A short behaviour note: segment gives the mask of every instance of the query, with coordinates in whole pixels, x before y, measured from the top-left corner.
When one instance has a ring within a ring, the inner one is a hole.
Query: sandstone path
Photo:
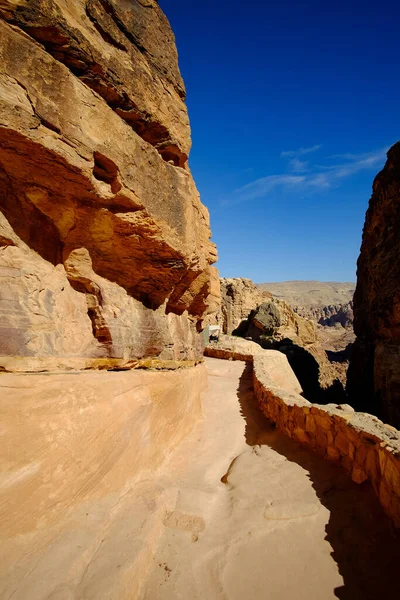
[[[352,483],[346,474],[276,432],[255,406],[250,370],[244,363],[206,359],[210,387],[204,392],[202,418],[195,407],[180,422],[196,419],[195,427],[177,433],[184,439],[158,468],[151,467],[156,445],[163,450],[166,443],[154,422],[147,428],[150,403],[144,392],[138,397],[137,381],[178,390],[171,385],[185,375],[138,373],[81,373],[50,376],[4,376],[1,393],[10,398],[9,412],[17,402],[24,403],[37,394],[30,418],[38,419],[39,427],[63,429],[53,450],[72,459],[61,463],[57,454],[45,473],[39,463],[50,458],[48,448],[38,449],[29,469],[42,469],[44,478],[41,489],[47,497],[35,496],[35,488],[27,484],[35,479],[25,469],[17,473],[19,485],[28,482],[12,504],[3,505],[0,493],[1,530],[0,563],[0,599],[7,600],[307,600],[399,598],[399,541],[366,484],[360,487]],[[93,411],[104,411],[100,429],[94,429],[94,417],[90,417],[86,447],[79,454],[73,444],[74,422],[85,408],[84,400]],[[78,493],[73,492],[74,479],[92,467],[93,475]],[[180,406],[171,398],[163,411],[173,410],[169,434],[171,438]],[[139,462],[132,439],[142,453],[147,449],[150,460]],[[33,449],[31,440],[17,438],[18,446]],[[62,412],[61,402],[77,407],[75,413]],[[101,470],[91,454],[97,443]],[[54,481],[67,485],[61,491],[54,488]],[[9,516],[14,511],[16,520],[12,530]],[[3,482],[0,491],[11,489],[9,482]],[[42,420],[51,408],[51,421]],[[66,391],[57,398],[61,382]],[[111,401],[104,393],[113,389]],[[128,412],[136,400],[137,411]],[[2,448],[11,455],[17,450]],[[101,404],[96,400],[103,393]]]
[[[145,600],[175,600],[179,598],[209,600],[325,600],[340,598],[351,600],[383,598],[400,590],[398,570],[400,551],[399,544],[368,486],[358,487],[340,470],[302,448],[274,430],[256,407],[252,389],[251,373],[244,363],[207,359],[210,387],[203,400],[204,420],[174,455],[159,483],[168,493],[163,531],[153,559],[153,566],[145,584],[143,596]]]

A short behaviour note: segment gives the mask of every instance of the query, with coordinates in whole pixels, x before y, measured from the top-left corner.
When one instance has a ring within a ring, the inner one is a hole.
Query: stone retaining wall
[[[277,385],[274,373],[268,366],[269,356],[257,355],[253,357],[254,389],[259,406],[267,418],[276,424],[277,428],[294,440],[306,445],[326,459],[334,462],[345,468],[351,474],[352,480],[359,484],[369,480],[385,512],[392,518],[396,527],[400,527],[400,432],[390,425],[385,425],[377,417],[364,413],[357,413],[349,405],[319,405],[311,403],[296,393],[288,391]]]
[[[214,358],[229,360],[252,361],[254,355],[266,352],[258,343],[235,336],[222,335],[217,343],[213,342],[206,346],[204,352],[204,356]]]

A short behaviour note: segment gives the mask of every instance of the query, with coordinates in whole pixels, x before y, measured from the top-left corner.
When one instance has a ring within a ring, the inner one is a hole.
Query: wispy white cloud
[[[247,201],[268,196],[273,191],[278,190],[292,194],[303,195],[308,193],[325,191],[331,188],[340,187],[345,179],[350,178],[361,171],[371,169],[376,169],[384,163],[388,148],[383,148],[372,152],[359,154],[346,154],[331,156],[326,159],[326,164],[311,164],[307,161],[302,161],[295,157],[289,159],[287,167],[288,172],[270,175],[257,179],[238,189],[234,193],[230,203]],[[334,157],[343,159],[332,164],[328,162]],[[306,149],[300,149],[306,154]]]
[[[297,157],[302,156],[306,154],[317,152],[321,147],[321,144],[319,144],[309,147],[302,147],[298,149],[294,150],[284,151],[281,152],[281,156],[282,158],[289,157]]]
[[[308,171],[308,161],[303,161],[296,157],[289,160],[289,168],[292,172],[301,173]]]
[[[275,189],[281,187],[289,188],[294,186],[301,185],[306,177],[298,175],[280,174],[282,175],[270,175],[256,180],[234,191],[240,197],[238,198],[245,200],[249,200],[261,197]]]

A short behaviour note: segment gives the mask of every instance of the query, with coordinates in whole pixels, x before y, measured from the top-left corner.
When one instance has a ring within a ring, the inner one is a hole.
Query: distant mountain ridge
[[[355,289],[355,282],[324,282],[313,280],[308,281],[302,280],[293,280],[295,281],[273,282],[269,282],[257,284],[258,288],[271,292],[275,297],[283,299],[291,305],[297,307],[301,306],[308,309],[311,308],[331,306],[347,304],[352,301]]]

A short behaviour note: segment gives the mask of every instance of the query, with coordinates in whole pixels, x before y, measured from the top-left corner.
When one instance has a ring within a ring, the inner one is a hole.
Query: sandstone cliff
[[[349,372],[348,387],[354,405],[360,410],[366,410],[382,416],[385,421],[400,428],[400,264],[399,260],[400,246],[400,142],[389,150],[385,167],[377,176],[373,184],[373,190],[366,216],[360,256],[358,260],[357,285],[354,300],[354,325],[357,339],[353,348]]]
[[[210,241],[209,216],[200,199],[187,164],[191,144],[184,85],[179,71],[174,37],[167,20],[155,0],[125,2],[121,0],[78,0],[68,3],[61,0],[1,0],[0,5],[0,171],[0,355],[111,357],[132,357],[155,356],[167,359],[193,359],[201,354],[200,332],[205,314],[217,308],[219,289],[217,274],[210,265],[216,260],[216,248]]]

